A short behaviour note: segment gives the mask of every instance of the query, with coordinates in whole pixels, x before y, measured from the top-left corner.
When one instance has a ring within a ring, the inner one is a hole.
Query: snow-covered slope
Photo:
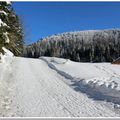
[[[66,73],[65,69],[70,72],[70,70],[72,67],[71,73],[70,73],[72,78],[72,73],[78,77],[78,73],[80,72],[79,64],[63,59],[52,59],[52,61],[51,62],[51,58],[33,59],[25,58],[9,57],[8,62],[4,63],[0,63],[0,82],[2,87],[0,87],[0,116],[6,116],[35,117],[89,117],[116,117],[120,116],[120,113],[119,108],[115,108],[114,103],[112,103],[100,100],[96,100],[92,98],[89,98],[86,93],[84,93],[81,91],[77,91],[77,89],[73,89],[73,87],[65,81],[69,81],[71,80],[70,75],[68,78],[64,76],[55,70],[54,70],[50,68],[48,63],[45,62],[46,59],[49,63],[53,63],[54,67],[56,65],[56,69],[58,69],[57,67],[62,68]],[[86,78],[90,76],[95,76],[91,73],[90,73]],[[85,76],[83,73],[82,77]],[[84,65],[86,66],[90,65],[89,63],[88,65]],[[73,67],[76,66],[76,68]],[[99,68],[98,71],[100,71]]]
[[[120,104],[120,67],[119,65],[115,65],[108,63],[83,63],[73,62],[69,60],[58,58],[53,57],[53,58],[46,57],[42,57],[40,58],[47,62],[50,67],[55,70],[60,74],[65,77],[69,79],[70,80],[64,81],[67,83],[75,89],[75,90],[83,92],[87,94],[91,97],[95,99],[102,100],[104,100],[115,103],[116,104]]]

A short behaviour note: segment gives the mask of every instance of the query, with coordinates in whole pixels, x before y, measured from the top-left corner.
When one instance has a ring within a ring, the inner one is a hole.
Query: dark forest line
[[[54,35],[44,38],[41,39],[35,43],[29,45],[24,47],[24,49],[23,56],[33,58],[38,58],[41,56],[45,56],[65,58],[75,61],[82,62],[110,62],[119,57],[120,55],[120,29],[112,29],[110,30],[90,30],[86,31],[68,32]]]

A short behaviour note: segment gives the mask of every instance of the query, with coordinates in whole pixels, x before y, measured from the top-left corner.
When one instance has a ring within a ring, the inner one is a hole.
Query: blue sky
[[[21,18],[24,25],[25,33],[25,40],[27,44],[34,42],[38,40],[43,37],[44,37],[58,33],[60,33],[72,31],[86,30],[93,29],[103,29],[116,28],[120,28],[120,2],[14,2],[13,5],[14,9],[16,12]]]

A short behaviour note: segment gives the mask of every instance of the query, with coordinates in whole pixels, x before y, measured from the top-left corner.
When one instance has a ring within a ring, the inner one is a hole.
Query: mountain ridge
[[[48,37],[42,38],[38,41],[25,47],[24,52],[24,56],[29,57],[37,58],[41,56],[59,57],[66,58],[71,60],[81,62],[79,61],[86,62],[110,62],[114,59],[118,58],[120,55],[120,29],[106,29],[102,30],[88,30],[71,32],[67,32],[59,34],[52,35]]]

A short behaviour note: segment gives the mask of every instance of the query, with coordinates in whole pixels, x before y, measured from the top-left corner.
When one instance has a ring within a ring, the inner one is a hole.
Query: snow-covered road
[[[90,98],[85,94],[76,91],[71,87],[64,82],[64,81],[69,79],[67,79],[59,74],[54,70],[50,69],[47,63],[40,59],[19,58],[15,57],[14,57],[9,65],[6,66],[6,70],[2,71],[4,72],[4,76],[2,76],[0,84],[4,79],[4,85],[5,87],[0,95],[1,100],[0,107],[0,116],[10,116],[31,117],[109,117],[116,116],[114,117],[120,116],[114,109],[110,103],[106,103],[105,101],[96,101],[91,98]]]

